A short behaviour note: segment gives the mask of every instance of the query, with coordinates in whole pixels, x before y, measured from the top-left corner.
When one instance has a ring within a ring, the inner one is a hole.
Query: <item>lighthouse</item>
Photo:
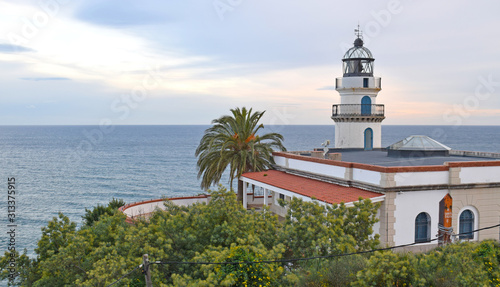
[[[357,37],[354,42],[354,46],[347,51],[342,58],[343,66],[343,77],[336,78],[336,91],[340,93],[341,104],[334,104],[332,108],[332,118],[336,125],[335,132],[335,147],[346,149],[360,149],[369,150],[381,148],[381,122],[385,119],[384,112],[384,105],[376,103],[377,94],[381,89],[381,78],[374,76],[374,59],[370,50],[363,46],[362,34],[358,26],[354,33]]]

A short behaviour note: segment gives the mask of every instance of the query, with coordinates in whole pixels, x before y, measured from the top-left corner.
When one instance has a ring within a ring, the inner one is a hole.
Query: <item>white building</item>
[[[384,105],[376,105],[377,94],[381,89],[381,78],[374,77],[374,59],[370,50],[363,46],[360,31],[356,29],[358,38],[354,42],[354,46],[347,51],[342,59],[343,63],[343,78],[336,78],[336,89],[339,93],[341,98],[341,104],[332,106],[332,118],[336,124],[335,133],[335,148],[362,148],[366,150],[381,148],[381,123],[384,119]]]
[[[430,248],[438,242],[427,243],[432,239],[437,237],[440,218],[440,202],[448,193],[453,200],[452,213],[452,226],[455,234],[468,232],[500,223],[500,154],[450,151],[448,156],[433,155],[425,155],[421,157],[389,157],[385,150],[368,151],[332,149],[331,150],[342,154],[342,161],[322,158],[323,153],[319,151],[301,155],[293,152],[274,152],[276,170],[246,173],[240,178],[246,183],[265,190],[264,194],[269,194],[266,203],[274,213],[285,216],[286,210],[278,204],[278,199],[290,200],[291,197],[298,197],[308,201],[314,200],[322,204],[331,204],[344,202],[348,205],[360,197],[369,198],[374,202],[382,202],[378,214],[380,222],[373,228],[380,236],[382,245],[393,246],[417,242]],[[492,238],[499,240],[499,228],[461,235],[459,239],[480,240]]]
[[[323,204],[333,204],[343,202],[349,205],[360,197],[370,199],[375,202],[382,202],[378,215],[380,220],[373,230],[381,236],[382,244],[391,246],[418,243],[419,248],[428,248],[438,242],[428,242],[437,236],[439,227],[452,226],[454,234],[465,233],[455,239],[480,240],[490,238],[499,239],[499,228],[475,232],[471,231],[500,223],[500,154],[473,152],[455,151],[425,136],[415,136],[409,137],[385,149],[381,149],[381,123],[384,118],[384,105],[376,105],[376,97],[381,88],[381,79],[373,76],[374,59],[370,51],[364,46],[358,30],[353,47],[346,52],[343,58],[343,78],[336,78],[336,90],[340,93],[341,104],[333,106],[332,119],[336,122],[335,137],[335,149],[330,149],[326,157],[321,151],[273,153],[277,170],[242,174],[241,178],[245,183],[264,190],[264,204],[269,205],[272,211],[284,217],[286,210],[278,204],[278,199],[288,200],[292,197],[298,197],[308,201],[314,200]]]

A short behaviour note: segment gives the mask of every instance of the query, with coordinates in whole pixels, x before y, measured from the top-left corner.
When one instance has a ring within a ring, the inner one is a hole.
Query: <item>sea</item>
[[[91,209],[98,204],[105,205],[114,198],[121,199],[128,203],[165,197],[189,196],[203,193],[197,174],[195,151],[204,132],[210,126],[164,125],[140,126],[0,126],[0,252],[4,252],[12,242],[12,229],[15,230],[14,242],[16,250],[25,250],[32,256],[42,233],[40,229],[61,212],[80,226],[86,209]],[[383,125],[382,130],[382,146],[387,146],[411,135],[426,135],[456,150],[500,152],[500,126],[413,126]],[[264,127],[264,132],[277,132],[284,136],[284,144],[288,150],[309,150],[320,147],[328,139],[334,147],[334,125],[277,125]],[[9,194],[9,182],[15,181],[15,194]],[[227,174],[220,183],[229,186]]]

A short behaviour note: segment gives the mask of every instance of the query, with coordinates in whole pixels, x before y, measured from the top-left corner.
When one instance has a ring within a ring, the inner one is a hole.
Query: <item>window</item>
[[[474,233],[472,232],[474,229],[474,214],[471,210],[467,209],[460,214],[459,221],[459,232],[460,234],[459,239],[463,240],[467,240],[474,239]]]
[[[279,194],[279,198],[283,200],[285,199],[285,195],[283,194]]]
[[[415,220],[415,242],[417,243],[422,242],[426,242],[430,241],[430,226],[431,222],[430,217],[427,213],[423,212],[419,214],[418,214]]]
[[[367,78],[363,78],[363,88],[368,88],[369,79]]]

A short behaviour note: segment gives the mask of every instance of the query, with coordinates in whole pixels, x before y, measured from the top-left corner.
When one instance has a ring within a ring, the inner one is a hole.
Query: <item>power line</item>
[[[117,283],[122,280],[122,279],[126,277],[139,268],[143,267],[142,266],[142,264],[136,267],[132,270],[126,274],[125,274],[117,280],[109,285],[107,287],[111,286]]]
[[[250,261],[228,262],[198,262],[176,261],[161,261],[149,262],[149,265],[156,264],[162,265],[175,264],[202,265],[226,265],[249,264],[261,264],[280,263],[284,263],[328,258],[341,257],[364,254],[371,253],[378,251],[383,251],[412,246],[418,244],[422,244],[422,242],[416,242],[412,243],[389,247],[356,252],[330,255],[309,257],[303,258],[295,258],[275,260]],[[482,228],[467,232],[452,235],[455,237],[498,227],[500,227],[500,223],[496,225]],[[109,287],[117,283],[130,274],[139,268],[142,268],[143,265],[141,264],[111,284],[106,287]],[[432,242],[441,239],[439,238],[443,236],[439,236],[424,243]]]
[[[383,251],[412,246],[419,244],[432,242],[437,240],[443,236],[439,236],[435,238],[425,242],[417,242],[395,246],[355,252],[349,253],[320,256],[309,257],[303,258],[295,258],[275,260],[252,261],[222,262],[195,262],[173,261],[162,261],[150,262],[150,264],[160,264],[162,265],[173,264],[204,265],[223,265],[252,264],[256,264],[283,263],[312,260],[316,259],[329,258],[349,256],[362,254],[371,253],[378,251]],[[458,236],[489,229],[500,227],[500,223],[496,225],[482,228],[468,232],[452,235],[454,236]]]

